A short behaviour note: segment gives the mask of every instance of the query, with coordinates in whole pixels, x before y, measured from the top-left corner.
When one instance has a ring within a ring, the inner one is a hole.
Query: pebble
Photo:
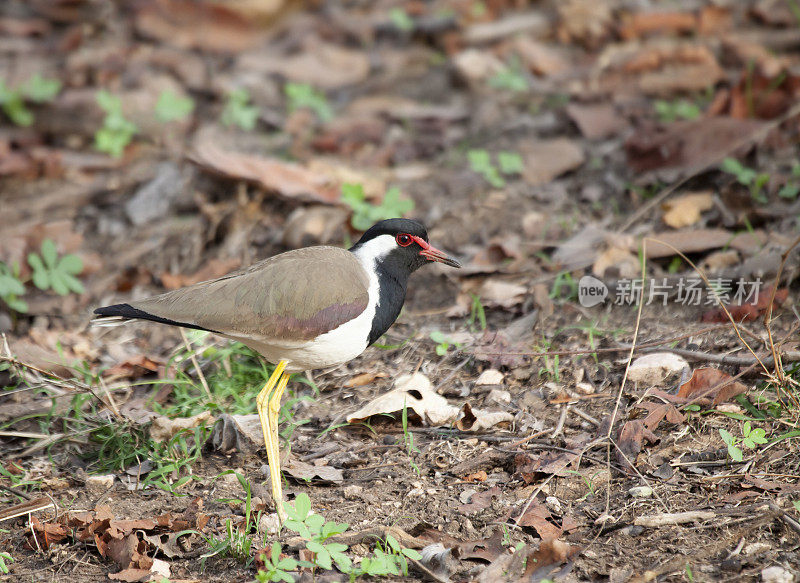
[[[346,499],[350,500],[359,498],[361,493],[363,492],[363,487],[358,485],[348,485],[343,488],[345,500]]]
[[[495,388],[490,391],[486,398],[486,403],[493,403],[499,405],[505,405],[509,404],[511,400],[511,396],[510,392],[502,389],[497,389]]]
[[[477,490],[472,489],[468,489],[461,492],[459,496],[459,500],[460,500],[462,504],[468,504],[473,495],[477,493]]]
[[[560,502],[558,498],[554,496],[548,496],[545,500],[545,504],[548,509],[553,513],[557,515],[562,515],[563,513],[562,507]]]
[[[794,573],[780,566],[772,566],[761,570],[761,576],[763,583],[793,583],[795,579]]]
[[[280,522],[277,513],[265,514],[267,513],[261,515],[258,526],[259,533],[274,535],[278,533],[280,529]]]
[[[638,487],[633,487],[628,490],[629,495],[633,497],[645,498],[649,498],[653,495],[653,491],[651,487],[647,486],[636,486]]]
[[[485,369],[479,376],[476,380],[475,383],[476,386],[487,385],[501,385],[504,379],[504,375],[499,370],[493,369]]]
[[[104,493],[113,486],[115,477],[112,473],[108,475],[99,475],[87,476],[85,484],[87,489],[91,493],[96,495]]]

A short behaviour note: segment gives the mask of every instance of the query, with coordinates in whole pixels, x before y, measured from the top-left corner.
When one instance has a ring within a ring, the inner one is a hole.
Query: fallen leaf
[[[613,104],[605,103],[589,104],[571,103],[566,106],[566,112],[585,138],[592,140],[603,139],[623,132],[626,128],[626,121],[618,113]]]
[[[702,212],[711,209],[713,205],[712,193],[708,191],[686,194],[668,201],[661,206],[664,211],[663,220],[668,226],[677,229],[689,226],[696,223],[700,220]]]
[[[727,305],[726,307],[731,316],[736,322],[740,322],[759,319],[765,314],[768,308],[772,292],[772,286],[759,291],[756,297],[751,302],[739,305]],[[730,321],[727,315],[723,309],[720,307],[705,312],[701,317],[701,321],[706,322],[718,322],[722,323]],[[788,288],[783,288],[776,291],[772,309],[775,310],[783,304],[788,298]]]
[[[634,467],[638,455],[642,448],[642,443],[645,438],[652,443],[658,440],[651,430],[646,427],[642,421],[638,420],[633,420],[625,423],[620,431],[615,452],[616,457],[618,464],[624,468],[628,474],[636,474]]]
[[[458,512],[465,514],[473,514],[490,507],[493,498],[501,496],[502,492],[498,486],[493,486],[487,490],[474,494],[470,499],[469,503],[460,505],[457,508]]]
[[[420,373],[416,373],[412,375],[403,375],[396,380],[394,389],[382,394],[347,417],[347,423],[355,423],[363,421],[372,416],[399,413],[405,408],[421,419],[424,424],[431,426],[438,426],[454,421],[461,410],[457,407],[450,405],[445,398],[435,392],[429,379]]]
[[[488,474],[482,470],[475,473],[467,475],[462,478],[464,482],[485,482],[488,478]]]
[[[559,75],[571,69],[573,65],[562,48],[556,45],[539,42],[528,36],[518,36],[513,42],[513,49],[519,56],[526,67],[536,74],[544,76]]]
[[[747,386],[740,382],[734,381],[732,376],[716,368],[697,368],[688,382],[681,385],[678,392],[678,397],[707,405],[708,404],[716,405],[731,400],[736,396],[747,391]]]
[[[585,159],[583,150],[577,141],[566,138],[556,138],[536,141],[532,143],[525,143],[520,146],[520,152],[524,160],[523,178],[531,185],[538,185],[546,183],[565,173],[576,169],[582,165]]]
[[[697,17],[689,12],[651,12],[639,11],[634,13],[624,14],[619,31],[621,37],[626,40],[652,35],[653,33],[677,35],[694,32],[698,25]]]
[[[283,472],[299,480],[308,481],[315,479],[336,484],[343,482],[343,474],[342,470],[326,465],[319,466],[306,463],[296,459],[290,459],[288,462],[282,465]]]
[[[592,267],[592,273],[602,278],[611,277],[629,279],[633,279],[641,274],[641,266],[638,258],[632,254],[630,250],[617,247],[609,247],[597,256]]]
[[[196,49],[209,52],[236,53],[254,46],[259,41],[259,35],[248,21],[223,5],[214,5],[207,2],[188,0],[159,0],[144,2],[137,6],[135,25],[138,32],[145,37],[153,38],[173,46],[186,49]]]
[[[386,373],[378,372],[367,372],[356,375],[345,382],[343,387],[350,388],[361,387],[369,384],[379,378],[386,378]]]
[[[204,425],[209,425],[215,421],[210,411],[204,411],[194,416],[186,418],[170,418],[163,416],[158,416],[153,419],[149,432],[150,438],[159,443],[170,439],[178,433],[185,430],[195,428]]]
[[[191,275],[173,274],[166,272],[161,274],[160,278],[163,285],[167,290],[174,290],[194,284],[219,278],[239,268],[242,261],[238,258],[230,258],[222,260],[214,258],[211,258],[198,270]]]
[[[574,546],[566,542],[555,539],[542,541],[538,549],[529,556],[526,564],[526,568],[521,581],[530,581],[539,580],[536,575],[543,570],[550,570],[552,566],[557,566],[567,562],[580,550],[580,546]]]
[[[510,308],[521,303],[524,299],[527,290],[526,286],[496,279],[490,278],[485,281],[481,286],[478,294],[484,306],[488,305],[506,308]]]
[[[657,428],[661,421],[665,419],[673,425],[683,423],[686,419],[684,415],[679,412],[672,404],[666,403],[656,403],[643,402],[639,406],[650,411],[646,418],[642,421],[646,429],[653,431]]]
[[[462,414],[456,422],[456,427],[462,431],[480,431],[489,429],[496,426],[502,427],[509,426],[513,421],[514,417],[511,413],[503,411],[487,411],[479,409],[473,409],[469,403],[465,403],[462,409]]]
[[[340,198],[340,185],[334,182],[331,177],[307,169],[300,165],[274,158],[223,150],[209,140],[202,140],[195,143],[194,151],[189,158],[205,169],[236,179],[254,182],[266,189],[287,198],[306,202],[337,203]]]
[[[676,255],[676,250],[686,254],[696,253],[722,247],[730,247],[741,251],[750,253],[761,247],[768,241],[764,232],[759,230],[745,233],[735,234],[723,229],[686,229],[679,231],[658,232],[648,236],[646,252],[647,258],[654,259]]]
[[[525,527],[533,527],[536,531],[540,538],[545,539],[559,538],[563,533],[562,529],[550,522],[551,514],[547,507],[538,501],[534,501],[528,507],[524,515],[521,516],[515,521],[518,526]]]
[[[241,70],[271,74],[278,74],[293,82],[310,84],[321,89],[336,89],[357,84],[365,80],[370,70],[370,60],[366,51],[345,47],[330,43],[320,41],[316,35],[308,35],[299,51],[290,55],[281,55],[274,51],[266,52],[259,50],[242,55],[236,63]]]

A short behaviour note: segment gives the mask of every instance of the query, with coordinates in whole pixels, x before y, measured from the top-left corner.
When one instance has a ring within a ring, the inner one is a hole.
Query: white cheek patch
[[[376,262],[387,255],[393,250],[398,247],[394,237],[388,234],[384,234],[370,240],[358,248],[354,253],[368,272],[372,271]]]

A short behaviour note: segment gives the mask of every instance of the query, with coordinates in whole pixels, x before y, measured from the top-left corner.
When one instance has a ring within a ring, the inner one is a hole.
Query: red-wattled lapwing
[[[427,232],[422,224],[408,219],[388,219],[373,225],[349,251],[341,248],[320,246],[292,250],[264,260],[243,271],[139,301],[95,309],[100,321],[139,319],[208,331],[242,342],[277,365],[256,400],[267,452],[274,500],[280,519],[284,517],[277,427],[281,397],[291,373],[337,365],[352,360],[385,333],[398,316],[404,303],[408,279],[412,272],[428,262],[435,261],[460,268],[457,261],[429,244]]]

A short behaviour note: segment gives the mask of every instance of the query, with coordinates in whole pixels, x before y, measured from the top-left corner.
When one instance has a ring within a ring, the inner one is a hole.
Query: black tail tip
[[[92,312],[96,315],[106,317],[115,316],[129,318],[134,318],[141,317],[143,312],[134,308],[128,304],[118,304],[114,305],[97,308]]]

